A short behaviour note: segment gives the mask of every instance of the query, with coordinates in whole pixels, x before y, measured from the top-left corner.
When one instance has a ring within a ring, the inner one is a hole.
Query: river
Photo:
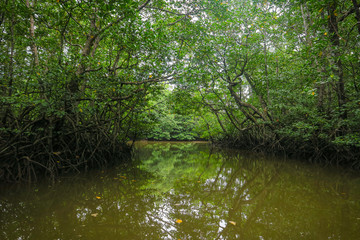
[[[179,142],[138,142],[136,147],[132,161],[109,169],[93,170],[85,174],[64,177],[52,186],[44,183],[29,186],[17,185],[2,185],[0,189],[0,239],[98,239],[122,239],[126,240],[169,239],[181,240],[192,239],[302,239],[360,239],[360,175],[343,170],[324,168],[289,159],[270,157],[245,151],[213,149],[205,143]]]

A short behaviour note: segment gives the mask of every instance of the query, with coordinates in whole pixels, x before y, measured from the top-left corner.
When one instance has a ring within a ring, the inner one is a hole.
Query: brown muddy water
[[[360,178],[357,174],[335,169],[326,169],[296,161],[275,158],[242,151],[211,149],[206,143],[176,142],[141,142],[136,145],[132,162],[105,170],[99,170],[64,178],[51,187],[44,183],[30,186],[18,185],[1,185],[0,190],[0,239],[95,239],[99,240],[106,239],[142,240],[151,239],[277,239],[342,239],[351,240],[360,239]]]

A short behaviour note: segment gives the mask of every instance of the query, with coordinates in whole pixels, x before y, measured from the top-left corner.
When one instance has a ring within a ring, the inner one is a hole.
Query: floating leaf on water
[[[180,223],[179,224],[183,222],[181,219],[177,219],[176,222],[176,223]]]
[[[233,221],[229,221],[229,223],[235,226],[236,224],[237,223]]]

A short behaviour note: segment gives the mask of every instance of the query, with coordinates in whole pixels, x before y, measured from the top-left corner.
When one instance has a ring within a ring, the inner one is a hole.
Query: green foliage
[[[192,140],[199,139],[200,136],[193,130],[197,124],[196,115],[187,113],[186,115],[176,110],[177,108],[173,103],[172,105],[170,98],[171,94],[168,90],[164,90],[159,98],[153,104],[154,107],[150,110],[148,112],[153,118],[154,123],[148,128],[147,132],[143,137],[154,140]]]

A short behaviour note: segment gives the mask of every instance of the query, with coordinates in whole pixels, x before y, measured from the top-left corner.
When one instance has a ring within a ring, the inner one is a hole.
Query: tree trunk
[[[267,34],[268,33],[264,32],[264,49],[263,47],[264,55],[264,67],[265,75],[266,85],[267,101],[267,105],[271,105],[270,95],[269,90],[270,87],[269,86],[268,69],[267,64],[268,66],[267,55],[267,46],[266,42],[267,40]]]
[[[34,17],[32,11],[33,11],[32,8],[33,8],[35,4],[35,0],[32,4],[32,6],[30,6],[30,0],[26,0],[26,4],[27,8],[31,11],[30,18],[30,24],[29,31],[32,42],[31,47],[33,55],[34,66],[38,66],[39,64],[39,60],[37,46],[35,42],[35,24]]]
[[[13,82],[14,61],[14,51],[15,47],[14,30],[15,21],[14,10],[13,10],[15,5],[14,1],[12,1],[13,7],[11,14],[10,29],[10,54],[8,71],[7,78],[8,81],[7,88],[2,86],[2,95],[10,97],[12,96]],[[0,119],[2,126],[6,126],[7,121],[7,117],[10,111],[11,111],[10,106],[9,104],[6,104],[1,107],[0,112]]]
[[[231,95],[234,99],[239,108],[244,114],[247,118],[251,120],[253,123],[257,125],[258,123],[255,117],[250,114],[246,109],[250,109],[254,111],[263,121],[267,121],[267,120],[264,114],[259,111],[256,107],[248,103],[241,101],[240,97],[236,94],[234,90],[232,85],[228,85],[228,90],[229,90]],[[269,126],[272,128],[273,128],[270,124]]]
[[[343,120],[347,118],[347,113],[344,105],[346,104],[345,86],[343,72],[342,62],[340,58],[341,55],[339,47],[340,47],[340,38],[338,33],[337,8],[337,0],[334,0],[328,4],[328,23],[329,35],[332,47],[333,63],[336,66],[332,68],[332,72],[333,72],[337,81],[336,84],[337,93],[339,110],[340,110],[340,116]]]
[[[358,2],[356,1],[358,0],[352,0],[355,10],[355,17],[357,21],[357,27],[359,36],[360,34],[360,12],[359,8],[360,6]],[[355,82],[354,81],[354,86],[357,92],[359,92],[357,86]],[[358,61],[358,65],[357,66],[360,72],[360,61]],[[359,51],[357,54],[357,55],[359,59]],[[359,76],[357,79],[358,80],[360,80]]]
[[[309,32],[308,27],[309,29],[308,24],[306,20],[306,17],[304,9],[303,4],[301,4],[300,7],[303,20],[304,30],[305,37],[307,44],[310,44]]]

